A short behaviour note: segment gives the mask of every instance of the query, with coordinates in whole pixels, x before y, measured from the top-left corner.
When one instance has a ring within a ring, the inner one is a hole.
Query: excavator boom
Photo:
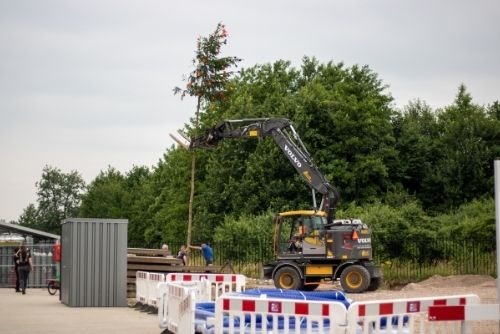
[[[212,148],[216,147],[220,140],[228,138],[259,138],[272,137],[292,165],[311,188],[323,195],[321,210],[327,212],[327,225],[331,224],[335,216],[335,208],[339,197],[337,189],[328,182],[324,176],[319,170],[294,128],[290,120],[283,118],[253,118],[255,119],[227,120],[216,126],[208,130],[202,135],[191,140],[189,147],[190,149],[203,148]]]

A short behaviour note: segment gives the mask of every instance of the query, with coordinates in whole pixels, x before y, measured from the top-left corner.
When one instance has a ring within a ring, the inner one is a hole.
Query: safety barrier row
[[[170,273],[166,275],[165,282],[185,282],[200,281],[204,279],[211,283],[213,287],[212,300],[214,300],[218,297],[224,293],[229,292],[241,292],[245,290],[246,282],[246,278],[244,275],[236,274],[200,274],[192,273],[194,274],[186,273]]]
[[[290,333],[371,334],[454,333],[470,333],[470,320],[499,320],[498,304],[481,304],[478,295],[465,295],[354,302],[347,309],[344,303],[337,301],[322,301],[269,298],[265,295],[257,296],[227,293],[216,299],[213,313],[204,320],[203,326],[200,325],[197,304],[196,289],[204,289],[196,286],[184,286],[177,283],[165,283],[165,288],[162,293],[162,310],[160,314],[160,328],[167,328],[173,333],[211,333]]]
[[[160,301],[160,296],[159,285],[165,282],[175,282],[184,283],[197,282],[204,280],[208,282],[210,287],[206,291],[196,290],[198,300],[206,298],[207,294],[211,300],[215,300],[217,297],[226,292],[239,292],[244,291],[246,283],[246,278],[244,275],[230,274],[193,274],[185,273],[181,274],[175,273],[164,274],[158,273],[153,273],[141,271],[136,271],[136,301],[142,304],[152,306],[158,309]]]

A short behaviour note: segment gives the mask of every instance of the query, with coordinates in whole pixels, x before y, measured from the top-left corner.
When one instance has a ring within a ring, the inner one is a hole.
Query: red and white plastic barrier
[[[136,271],[136,301],[145,304],[156,307],[160,304],[158,284],[165,282],[172,282],[185,283],[200,282],[204,280],[208,281],[211,286],[211,290],[195,290],[197,300],[213,300],[225,292],[239,292],[244,291],[246,283],[246,278],[244,275],[228,274],[205,274],[175,273],[164,274],[158,273],[151,273],[140,271]]]
[[[241,292],[245,290],[246,282],[246,278],[244,275],[236,274],[209,274],[187,273],[170,273],[166,275],[165,280],[167,282],[187,282],[200,281],[204,279],[211,283],[215,287],[212,296],[212,300],[214,300],[221,295],[226,292]]]
[[[345,333],[347,309],[342,302],[334,301],[329,302],[304,300],[278,299],[269,299],[264,295],[260,297],[235,295],[228,294],[222,296],[216,300],[214,325],[215,329],[214,333],[304,333]],[[330,320],[326,327],[324,320]],[[245,317],[250,322],[242,321]],[[256,320],[260,318],[260,323]],[[281,328],[278,328],[280,322]]]
[[[479,304],[480,300],[478,295],[445,296],[386,300],[355,302],[350,305],[347,314],[347,319],[348,327],[347,334],[356,334],[356,328],[353,324],[360,324],[364,334],[372,334],[386,333],[387,328],[391,327],[389,333],[399,334],[400,333],[429,333],[433,330],[437,330],[436,326],[430,325],[427,319],[429,311],[433,306],[457,306],[474,305]],[[454,321],[449,325],[457,327],[463,326],[460,322]],[[381,324],[384,317],[387,324],[386,328],[382,328]]]
[[[147,304],[148,300],[148,281],[149,273],[147,272],[141,271],[137,271],[136,274],[136,301],[143,304]]]

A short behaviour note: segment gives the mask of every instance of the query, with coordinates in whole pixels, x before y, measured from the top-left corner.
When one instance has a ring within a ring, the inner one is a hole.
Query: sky
[[[30,203],[36,204],[36,183],[40,180],[44,166],[56,167],[66,174],[76,169],[87,183],[111,166],[126,174],[133,166],[154,167],[174,141],[168,136],[188,122],[195,110],[195,100],[187,97],[183,100],[173,94],[173,87],[185,85],[184,77],[191,72],[197,37],[212,34],[218,22],[224,22],[229,32],[228,45],[222,50],[224,56],[236,56],[243,59],[239,66],[245,68],[284,59],[299,67],[303,56],[315,57],[321,62],[343,62],[347,65],[368,65],[387,86],[397,108],[402,108],[411,100],[419,98],[435,109],[452,104],[460,84],[464,83],[476,104],[487,105],[500,98],[500,1],[494,0],[308,0],[225,1],[113,0],[60,1],[54,0],[0,0],[0,219],[16,221]]]

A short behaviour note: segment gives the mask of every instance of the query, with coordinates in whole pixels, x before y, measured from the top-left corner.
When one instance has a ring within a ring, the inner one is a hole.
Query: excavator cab
[[[292,211],[280,213],[276,218],[274,244],[275,255],[279,257],[290,257],[294,258],[299,257],[324,257],[327,252],[325,239],[326,231],[325,227],[326,221],[326,213],[321,211],[303,210],[298,211]]]
[[[342,260],[363,259],[367,259],[371,260],[372,256],[371,243],[371,232],[369,228],[358,219],[335,219],[332,224],[327,224],[327,214],[322,211],[300,210],[280,213],[275,220],[274,245],[275,255],[279,258],[334,259]]]

